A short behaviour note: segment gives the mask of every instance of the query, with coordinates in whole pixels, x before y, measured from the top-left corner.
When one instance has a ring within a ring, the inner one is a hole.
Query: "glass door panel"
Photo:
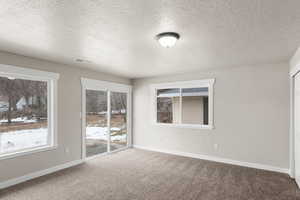
[[[113,151],[127,146],[127,93],[115,92],[110,92],[111,116],[110,121],[110,151]]]
[[[88,157],[96,155],[107,152],[108,146],[108,137],[107,114],[107,91],[90,90],[86,90],[86,133],[85,137],[86,153],[86,157]]]

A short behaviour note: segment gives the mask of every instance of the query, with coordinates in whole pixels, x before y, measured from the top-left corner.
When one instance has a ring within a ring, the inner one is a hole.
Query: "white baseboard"
[[[170,154],[177,155],[181,156],[194,158],[206,160],[223,163],[241,166],[246,167],[259,169],[277,172],[289,174],[290,172],[290,170],[285,168],[276,167],[262,164],[253,163],[241,161],[234,160],[223,158],[213,156],[197,154],[184,152],[174,151],[169,150],[161,149],[154,148],[141,146],[137,145],[133,145],[134,149],[135,148],[146,150],[153,151]]]
[[[0,182],[0,189],[2,189],[18,184],[35,178],[52,173],[57,171],[71,167],[83,163],[83,161],[81,160],[76,160],[60,165],[56,166],[43,170],[35,172],[19,177],[15,178],[2,182]]]
[[[137,145],[133,145],[134,149],[135,148],[152,151],[176,155],[200,159],[212,161],[229,164],[247,167],[265,170],[283,173],[289,174],[290,170],[285,168],[281,168],[267,165],[246,162],[217,157],[205,155],[191,153],[175,151],[154,148],[141,146]],[[54,172],[74,166],[78,165],[84,162],[82,161],[84,160],[76,160],[67,163],[50,168],[43,170],[31,173],[20,177],[11,179],[3,182],[0,182],[0,189],[2,189],[21,183],[41,176],[53,173]]]

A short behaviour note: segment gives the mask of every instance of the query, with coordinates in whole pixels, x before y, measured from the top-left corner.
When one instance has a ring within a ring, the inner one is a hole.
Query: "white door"
[[[294,144],[295,152],[294,150],[295,156],[295,178],[298,185],[299,187],[300,185],[300,73],[298,73],[294,78]]]

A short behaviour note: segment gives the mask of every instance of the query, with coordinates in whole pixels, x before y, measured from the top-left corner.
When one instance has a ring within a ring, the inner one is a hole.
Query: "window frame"
[[[214,127],[214,115],[213,117],[214,110],[213,112],[214,106],[214,88],[215,78],[210,79],[195,80],[189,81],[180,81],[176,82],[162,83],[154,84],[150,85],[152,100],[152,106],[150,106],[154,125],[169,127],[187,128],[198,129],[213,129]],[[181,95],[182,89],[189,88],[198,88],[201,87],[208,87],[208,104],[209,102],[208,111],[208,125],[200,124],[186,124],[181,123],[182,115],[182,97]],[[180,119],[179,123],[161,123],[157,121],[157,90],[164,89],[172,89],[174,88],[179,88],[180,92],[180,104],[179,113]]]
[[[0,160],[26,155],[38,152],[51,150],[56,149],[58,145],[57,138],[57,82],[59,78],[59,74],[57,73],[50,72],[33,69],[9,65],[0,64],[0,77],[13,77],[17,79],[20,79],[36,81],[42,81],[47,82],[47,119],[48,137],[47,144],[42,146],[35,147],[23,149],[16,151],[5,153],[0,154]]]

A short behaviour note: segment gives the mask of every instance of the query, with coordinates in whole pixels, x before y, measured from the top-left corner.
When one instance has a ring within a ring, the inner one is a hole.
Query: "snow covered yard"
[[[26,117],[17,117],[19,118],[12,119],[11,122],[15,122],[28,123],[33,123],[38,121],[35,119],[29,119]],[[5,123],[9,122],[8,121],[7,119],[1,119],[0,122],[0,124]]]
[[[96,155],[107,152],[108,148],[108,142],[107,144],[108,136],[108,132],[106,127],[98,127],[91,125],[93,126],[90,126],[86,127],[86,156],[88,157]],[[110,138],[111,138],[110,147],[110,151],[113,151],[127,146],[127,135],[124,131],[125,127],[121,128],[114,127],[110,129],[112,134]]]
[[[107,128],[105,127],[88,127],[90,126],[86,127],[86,139],[104,140],[107,140],[108,136],[107,135]],[[111,135],[111,140],[114,141],[126,141],[126,134],[121,134],[123,135]],[[112,127],[111,130],[112,131],[120,131],[121,129],[116,127]]]
[[[47,144],[47,135],[48,133],[47,128],[41,128],[39,129],[19,130],[0,133],[0,153],[6,153],[16,151],[22,149],[32,148],[45,145]]]
[[[31,148],[47,145],[47,137],[48,133],[47,128],[41,128],[37,129],[33,129],[19,130],[0,133],[0,153],[7,153],[15,151],[22,149],[26,149]],[[86,139],[97,140],[107,140],[107,128],[103,127],[86,127]],[[121,134],[123,135],[112,135],[111,137],[111,141],[126,141],[126,134]],[[121,129],[120,128],[112,127],[111,130],[114,131],[120,131]]]

